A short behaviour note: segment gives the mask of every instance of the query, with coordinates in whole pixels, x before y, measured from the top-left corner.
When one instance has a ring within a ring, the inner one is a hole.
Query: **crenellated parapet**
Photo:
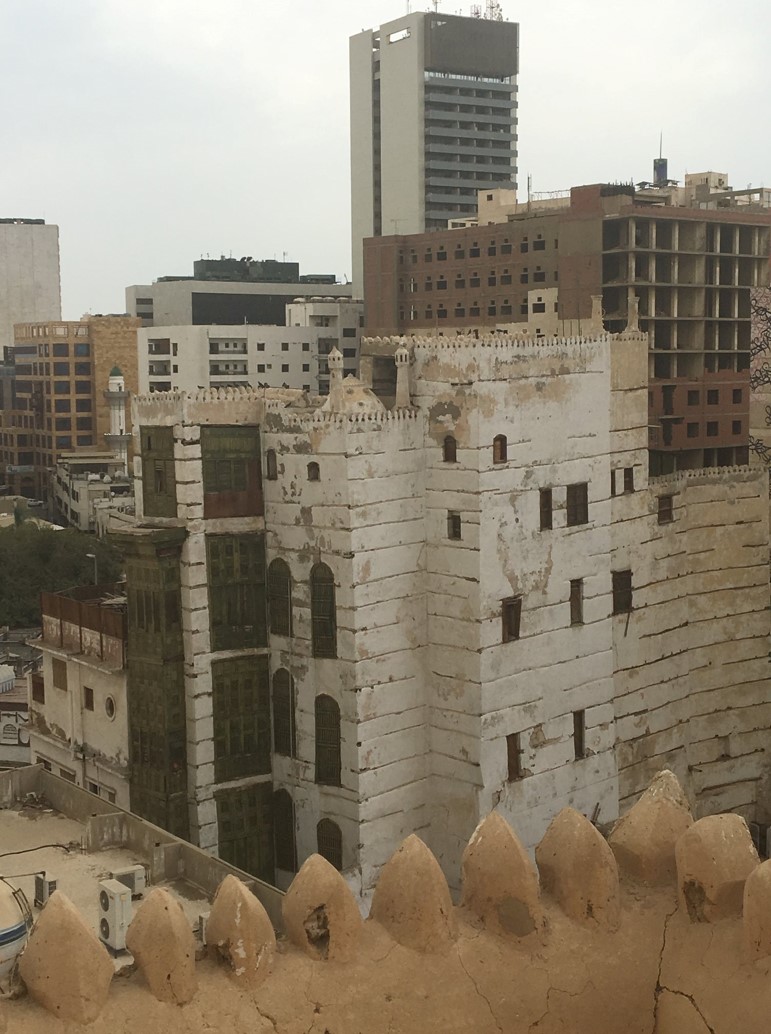
[[[266,1017],[275,1032],[319,1028],[345,1034],[376,1029],[425,1030],[424,1000],[430,1001],[433,1018],[452,1017],[441,1029],[543,1034],[645,1031],[680,1034],[685,1030],[730,1034],[767,1016],[771,993],[766,976],[771,952],[771,863],[759,860],[743,819],[727,813],[693,821],[685,796],[673,774],[663,771],[606,840],[587,818],[569,808],[557,815],[537,849],[535,867],[511,827],[494,812],[474,831],[464,854],[461,904],[454,905],[442,870],[427,845],[412,834],[383,866],[366,921],[342,875],[318,854],[307,859],[283,900],[284,942],[280,945],[260,903],[234,876],[228,876],[217,893],[205,931],[209,960],[199,963],[192,930],[179,904],[162,888],[154,888],[138,907],[126,938],[142,976],[122,980],[120,993],[111,988],[113,963],[92,931],[60,891],[52,896],[34,926],[19,972],[32,998],[49,1013],[102,1034],[126,1012],[159,1017],[158,1008],[180,1007],[174,1030],[202,1033],[216,993],[218,1016],[237,1010],[243,1029],[261,1030]],[[211,970],[214,963],[230,974],[229,984]]]

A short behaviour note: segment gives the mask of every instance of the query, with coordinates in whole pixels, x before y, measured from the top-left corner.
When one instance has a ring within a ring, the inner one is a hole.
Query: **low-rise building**
[[[129,501],[133,506],[133,479],[125,473],[123,460],[110,452],[64,453],[57,463],[55,476],[53,480],[53,496],[57,515],[66,523],[83,531],[95,532],[97,528],[97,503],[106,502],[120,507]]]
[[[88,586],[62,592],[41,594],[42,636],[39,645],[44,657],[41,671],[30,676],[30,748],[34,762],[42,764],[51,772],[121,807],[129,807],[128,762],[129,743],[126,686],[126,603],[123,585]],[[141,753],[136,755],[135,764],[141,765]]]

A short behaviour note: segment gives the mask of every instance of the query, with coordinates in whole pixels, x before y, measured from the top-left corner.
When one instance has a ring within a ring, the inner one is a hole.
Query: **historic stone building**
[[[767,822],[768,501],[766,473],[745,466],[649,477],[647,443],[647,340],[632,315],[630,330],[611,336],[591,322],[585,337],[554,340],[416,338],[390,344],[397,366],[396,406],[389,411],[367,386],[343,373],[340,353],[330,355],[331,386],[325,401],[299,391],[207,390],[193,394],[157,393],[133,401],[137,459],[137,521],[121,525],[128,583],[128,699],[132,809],[256,874],[285,886],[297,864],[318,850],[366,894],[396,846],[408,833],[419,831],[454,881],[462,848],[481,817],[494,808],[514,824],[528,847],[537,843],[555,809],[568,804],[601,822],[613,820],[663,764],[677,772],[698,814],[727,809]]]

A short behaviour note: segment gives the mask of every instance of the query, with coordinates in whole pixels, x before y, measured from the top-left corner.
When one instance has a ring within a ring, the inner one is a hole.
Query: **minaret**
[[[109,405],[110,417],[110,431],[105,436],[108,448],[120,459],[123,473],[128,475],[128,446],[131,435],[126,431],[126,402],[128,398],[123,375],[119,367],[115,365],[110,372],[107,390],[104,394]]]
[[[330,408],[333,412],[339,410],[342,402],[343,360],[342,354],[335,346],[328,355],[329,383],[329,392]]]
[[[411,404],[410,393],[410,354],[408,349],[402,345],[395,351],[395,362],[397,369],[396,396],[394,409],[401,409],[410,408]]]

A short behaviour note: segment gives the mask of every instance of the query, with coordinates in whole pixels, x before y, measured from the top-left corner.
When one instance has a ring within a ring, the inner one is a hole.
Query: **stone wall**
[[[178,509],[176,518],[143,523],[184,527],[182,608],[185,639],[189,790],[194,833],[202,847],[217,850],[212,768],[212,695],[205,534],[228,531],[265,533],[267,563],[281,557],[291,568],[293,636],[269,636],[270,667],[291,672],[297,693],[297,757],[272,756],[272,782],[293,796],[299,862],[317,849],[316,824],[331,817],[343,831],[343,871],[366,897],[395,845],[411,831],[423,835],[454,887],[463,846],[481,817],[495,808],[517,827],[526,848],[535,848],[556,808],[571,806],[605,824],[616,819],[620,802],[631,803],[663,763],[676,770],[698,816],[723,809],[766,821],[767,654],[769,629],[767,488],[764,473],[747,468],[690,472],[650,480],[647,457],[647,338],[632,325],[624,334],[552,340],[431,338],[374,342],[383,353],[399,352],[397,407],[389,411],[356,379],[335,382],[325,404],[296,391],[212,390],[138,398],[133,423],[174,427]],[[211,424],[256,424],[262,429],[264,517],[204,520],[199,427]],[[337,615],[337,658],[312,657],[309,586],[311,567],[320,561],[334,574]],[[337,701],[342,719],[342,786],[316,783],[314,704],[321,693]],[[503,601],[521,598],[521,628],[508,642],[502,634]],[[587,485],[587,515],[568,520],[568,486]],[[614,598],[613,575],[631,571],[631,609]],[[551,489],[550,527],[541,527],[541,489]],[[571,611],[571,582],[581,582],[581,616]],[[276,478],[266,477],[268,449],[276,454]],[[494,454],[494,439],[506,436],[505,458]],[[455,459],[444,457],[445,437],[455,439]],[[319,480],[308,477],[311,461],[319,466]],[[449,534],[449,514],[460,522]]]

